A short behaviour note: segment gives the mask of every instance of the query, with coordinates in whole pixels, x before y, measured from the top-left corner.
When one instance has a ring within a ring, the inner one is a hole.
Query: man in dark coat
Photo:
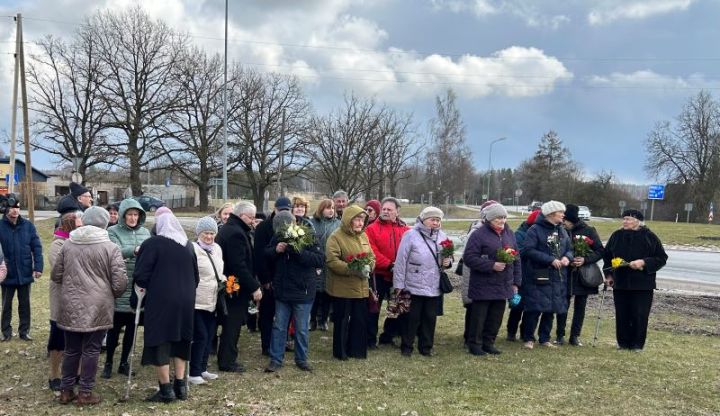
[[[58,201],[56,209],[59,215],[55,225],[56,230],[60,225],[60,217],[66,213],[78,211],[84,211],[92,205],[93,199],[89,189],[75,182],[71,182],[69,186],[70,190],[70,194],[64,196]]]
[[[268,219],[259,224],[255,230],[254,235],[254,260],[255,270],[262,288],[263,296],[259,308],[258,326],[261,334],[261,346],[262,354],[267,356],[269,353],[273,324],[275,313],[275,299],[273,291],[272,282],[274,274],[274,263],[268,261],[265,255],[265,249],[270,242],[274,234],[273,227],[273,221],[277,213],[285,211],[290,211],[292,208],[292,203],[289,198],[282,196],[275,201],[274,210]]]
[[[574,297],[574,310],[570,333],[569,343],[574,346],[583,346],[579,339],[584,319],[588,295],[599,293],[597,287],[588,287],[582,284],[580,277],[584,267],[598,267],[595,263],[601,259],[604,253],[602,242],[595,228],[587,224],[578,218],[579,206],[567,203],[565,214],[564,225],[568,232],[572,242],[578,237],[586,237],[592,240],[591,251],[584,256],[574,253],[575,256],[569,270],[567,282],[567,291],[568,307],[572,298]],[[565,342],[565,332],[568,313],[557,313],[556,343],[562,346]]]
[[[9,341],[12,337],[12,302],[16,291],[18,295],[19,335],[21,339],[28,341],[32,340],[29,333],[31,320],[30,289],[32,283],[42,275],[43,267],[42,245],[35,227],[32,223],[20,216],[20,205],[16,197],[10,193],[8,200],[13,201],[0,221],[0,245],[4,253],[7,270],[7,277],[2,283],[2,315],[1,322],[2,334],[1,341]]]
[[[238,350],[238,342],[241,328],[244,324],[246,319],[248,304],[250,298],[257,302],[261,300],[262,294],[259,283],[255,277],[253,261],[253,244],[251,235],[252,225],[255,219],[256,207],[250,202],[241,201],[235,205],[225,225],[221,228],[216,237],[216,241],[222,250],[224,265],[223,274],[229,278],[234,277],[240,288],[238,292],[226,299],[228,314],[223,321],[217,357],[219,370],[226,372],[244,372],[244,367],[237,362]]]

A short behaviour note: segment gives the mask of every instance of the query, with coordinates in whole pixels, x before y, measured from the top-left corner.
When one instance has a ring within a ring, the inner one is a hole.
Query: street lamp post
[[[492,171],[492,149],[494,144],[501,141],[506,140],[506,137],[502,137],[492,141],[489,148],[488,167],[487,190],[486,195],[487,193],[487,200],[491,200],[490,191],[490,186]]]

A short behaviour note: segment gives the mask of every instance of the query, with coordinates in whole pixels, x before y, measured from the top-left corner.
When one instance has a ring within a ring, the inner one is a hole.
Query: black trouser
[[[18,332],[20,336],[29,334],[31,318],[30,295],[31,284],[17,286],[8,286],[2,285],[2,308],[1,324],[3,336],[8,337],[12,336],[12,328],[11,324],[12,318],[12,302],[16,291],[17,292],[18,302],[18,311],[19,323]]]
[[[203,310],[195,309],[194,313],[193,330],[193,340],[191,346],[190,371],[189,374],[192,377],[200,377],[203,372],[207,371],[209,354],[211,349],[212,337],[215,333],[216,329],[216,320],[215,313]]]
[[[573,317],[571,325],[570,336],[572,338],[576,338],[580,336],[584,320],[588,295],[574,295],[573,310]],[[557,314],[557,322],[556,335],[558,339],[564,337],[568,314],[567,312],[563,314]],[[571,300],[572,297],[568,297],[568,313]]]
[[[494,345],[497,335],[502,323],[506,301],[504,300],[475,300],[470,306],[470,319],[468,331],[468,344],[471,349],[478,349],[482,347],[490,347]]]
[[[311,311],[311,315],[310,322],[313,323],[314,322],[319,325],[327,322],[329,316],[330,308],[332,300],[331,296],[324,291],[317,291],[312,307]]]
[[[258,324],[261,335],[261,347],[263,352],[270,350],[273,323],[275,314],[275,299],[273,290],[269,289],[262,289],[263,295],[260,301],[258,316]]]
[[[418,350],[423,354],[431,353],[434,343],[434,335],[436,326],[438,306],[441,296],[431,297],[411,295],[410,309],[406,316],[402,333],[401,351],[412,351],[416,335],[418,339]]]
[[[238,350],[238,342],[241,329],[245,322],[247,313],[248,301],[244,297],[227,300],[228,315],[224,317],[221,335],[219,339],[219,345],[217,357],[218,361],[218,365],[221,370],[230,370],[237,364]]]
[[[507,330],[508,336],[516,337],[518,331],[519,326],[521,336],[522,338],[523,329],[522,318],[524,309],[522,305],[523,304],[519,304],[513,308],[510,308],[507,324]]]
[[[380,336],[379,343],[391,343],[393,338],[401,334],[401,330],[400,323],[398,319],[386,317],[383,326],[383,332]],[[391,297],[392,285],[392,281],[386,281],[382,276],[376,275],[375,279],[379,300],[379,310],[382,310],[382,306],[383,300],[388,301]],[[378,342],[379,322],[380,312],[373,314],[369,314],[368,321],[368,345],[374,345]],[[372,277],[370,280],[370,287],[373,287]]]
[[[135,317],[135,313],[125,312],[115,312],[113,318],[113,327],[107,332],[106,349],[106,359],[105,363],[112,363],[115,350],[118,344],[120,332],[123,327],[125,327],[120,363],[127,363],[133,341],[135,325],[134,321]]]
[[[535,340],[534,334],[539,322],[539,330],[538,328],[539,342],[542,343],[549,342],[553,321],[553,312],[533,312],[523,311],[522,335],[522,339],[526,342]]]
[[[368,315],[367,298],[344,298],[332,297],[333,319],[333,357],[343,360],[349,357],[356,358],[367,358],[367,319]]]
[[[63,357],[61,387],[64,391],[72,389],[79,372],[79,392],[90,393],[95,385],[95,380],[98,366],[101,344],[106,333],[105,329],[96,331],[83,333],[67,331],[65,333],[65,349]]]
[[[640,349],[644,348],[647,334],[648,321],[653,299],[654,290],[613,290],[616,319],[616,334],[618,347],[628,349]]]

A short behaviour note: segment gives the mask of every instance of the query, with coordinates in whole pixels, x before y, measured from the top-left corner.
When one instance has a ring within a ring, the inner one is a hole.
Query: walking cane
[[[137,333],[139,324],[142,305],[142,301],[146,293],[145,289],[135,285],[134,288],[135,293],[137,296],[137,304],[135,312],[135,324],[132,347],[131,346],[129,361],[129,368],[127,385],[125,395],[123,398],[123,401],[128,401],[130,392],[133,370],[133,361],[135,350],[136,343],[137,339]]]
[[[603,308],[605,294],[607,290],[607,284],[603,282],[603,288],[601,294],[600,302],[598,310],[594,336],[592,344],[593,347],[595,347],[597,342],[600,325],[601,320],[602,306]]]

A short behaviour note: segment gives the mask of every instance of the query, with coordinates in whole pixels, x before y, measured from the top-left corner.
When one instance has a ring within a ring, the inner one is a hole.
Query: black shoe
[[[565,341],[564,337],[560,336],[562,337],[557,337],[555,343],[556,344],[560,346],[565,345]]]
[[[29,342],[33,341],[32,337],[29,334],[25,333],[27,334],[22,334],[18,337],[21,339]]]
[[[381,345],[390,345],[395,346],[395,344],[392,337],[387,337],[382,335],[379,337],[378,344]]]
[[[0,339],[0,342],[7,342],[11,340],[12,339],[12,335],[6,335],[4,333]]]
[[[227,367],[219,367],[219,371],[224,372],[244,373],[245,369],[242,365],[238,364],[234,364],[233,366]]]
[[[491,346],[483,346],[482,349],[485,353],[493,355],[500,355],[502,352],[495,347],[494,345],[489,345]]]
[[[328,331],[329,327],[327,322],[323,322],[319,324],[318,327],[320,330],[321,331]]]
[[[468,351],[469,349],[469,353],[476,356],[483,356],[487,354],[483,349],[478,347],[474,345],[470,345]]]
[[[152,402],[158,402],[169,403],[176,400],[175,394],[173,390],[173,386],[170,382],[165,384],[160,384],[160,388],[157,392],[145,399],[145,401]]]
[[[52,391],[60,391],[61,389],[61,380],[60,378],[56,378],[54,379],[49,379],[48,382],[49,389]]]
[[[118,373],[127,376],[129,375],[129,363],[127,362],[121,362],[119,365],[118,369]],[[134,371],[133,372],[133,376],[135,376],[136,375]]]
[[[420,351],[420,354],[427,357],[431,357],[435,355],[431,348],[430,350],[428,350]]]
[[[506,338],[506,341],[510,342],[514,342],[517,341],[518,338],[514,335],[512,334],[508,334]]]
[[[103,368],[102,372],[101,377],[105,379],[110,379],[112,376],[112,367],[113,363],[111,362],[106,362]]]
[[[313,370],[311,366],[306,362],[297,362],[296,365],[300,370],[308,372],[312,372]]]
[[[185,379],[175,379],[173,385],[173,390],[175,397],[179,400],[187,400],[188,396],[186,381]]]
[[[317,322],[316,320],[312,320],[310,324],[310,331],[314,331],[317,330],[318,326]]]
[[[570,345],[580,347],[584,345],[579,341],[578,337],[570,337],[569,342]]]
[[[408,349],[401,349],[401,355],[407,357],[411,357],[412,355],[412,350]]]
[[[376,344],[368,344],[367,348],[369,349],[367,350],[376,350],[378,349],[378,345]]]
[[[264,372],[269,373],[274,373],[278,371],[281,367],[282,366],[280,363],[273,361],[272,360],[266,368],[265,368]]]
[[[261,355],[269,357],[270,356],[269,351],[268,349],[262,349]]]

